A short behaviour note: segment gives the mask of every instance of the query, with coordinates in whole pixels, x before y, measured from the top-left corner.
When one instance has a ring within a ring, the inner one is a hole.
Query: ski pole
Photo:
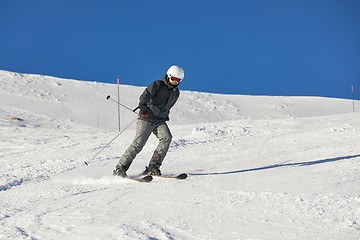
[[[109,94],[106,98],[108,101],[109,99],[121,106],[128,110],[133,112],[136,113],[136,111],[139,107],[134,108],[136,109],[132,109],[124,105],[110,97],[110,96]]]
[[[118,75],[117,80],[117,88],[118,102],[120,102],[120,79]],[[120,106],[119,104],[117,108],[118,112],[118,117],[119,129],[119,133],[121,130],[121,121],[120,110]]]
[[[137,119],[137,118],[132,121],[131,121],[129,125],[124,128],[124,130],[120,132],[107,144],[98,152],[90,159],[89,160],[84,162],[87,167],[90,161],[91,161],[97,156],[105,149],[116,139],[131,126]]]
[[[125,131],[137,120],[137,118],[132,121],[131,121],[129,125],[124,128],[123,131],[121,131],[107,144],[98,152],[90,159],[89,160],[84,162],[87,167],[89,165],[87,164],[91,161],[97,156],[105,149],[114,141]],[[137,114],[136,111],[137,109],[138,111],[139,107],[137,107],[134,109],[132,109],[111,98],[109,94],[106,98],[108,101],[109,99],[111,100],[119,105],[132,112],[136,114]]]

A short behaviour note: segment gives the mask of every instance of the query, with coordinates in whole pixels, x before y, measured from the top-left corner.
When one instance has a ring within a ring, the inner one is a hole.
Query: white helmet
[[[174,77],[181,80],[178,81],[178,84],[183,80],[184,76],[184,72],[183,68],[182,68],[178,66],[174,65],[170,67],[167,71],[167,75],[169,80],[172,78],[170,77]]]

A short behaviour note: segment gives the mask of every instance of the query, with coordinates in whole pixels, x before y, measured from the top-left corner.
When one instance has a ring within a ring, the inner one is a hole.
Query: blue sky
[[[123,84],[145,86],[154,80],[161,78],[169,66],[176,64],[185,68],[185,78],[181,85],[180,89],[206,92],[253,95],[312,96],[321,96],[352,99],[351,84],[355,84],[355,98],[360,100],[360,0],[224,0],[214,1],[192,0],[101,0],[97,1],[67,0],[58,1],[47,0],[22,1],[18,0],[0,0],[0,69],[25,73],[41,74],[74,79],[114,83],[119,75]]]

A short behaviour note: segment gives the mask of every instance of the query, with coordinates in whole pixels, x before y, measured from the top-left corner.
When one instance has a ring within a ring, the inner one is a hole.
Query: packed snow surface
[[[173,136],[173,142],[161,169],[164,174],[188,173],[189,177],[185,180],[156,178],[150,183],[141,183],[112,176],[112,171],[119,159],[134,137],[136,114],[122,107],[120,127],[122,132],[119,136],[117,105],[112,99],[117,100],[117,85],[81,81],[44,76],[0,71],[0,205],[0,239],[207,239],[321,239],[360,240],[360,113],[353,111],[352,100],[315,97],[283,97],[228,95],[183,91],[177,104],[172,110],[169,123]],[[157,144],[156,136],[152,136],[129,170],[128,175],[135,176],[142,172]],[[137,106],[139,96],[145,87],[126,86],[120,85],[120,102],[132,109]],[[355,109],[360,110],[360,103],[355,100]]]

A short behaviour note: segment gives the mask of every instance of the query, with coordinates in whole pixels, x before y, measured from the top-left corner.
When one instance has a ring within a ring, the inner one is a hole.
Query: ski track
[[[356,196],[333,194],[297,194],[287,193],[242,191],[240,185],[236,192],[216,182],[227,182],[226,177],[230,176],[235,179],[230,172],[202,173],[206,170],[190,173],[190,178],[184,182],[156,180],[149,185],[135,184],[127,180],[104,176],[96,178],[83,176],[84,169],[66,167],[66,162],[61,162],[62,169],[52,169],[47,176],[35,174],[25,182],[16,179],[9,186],[6,190],[10,193],[14,190],[14,196],[29,196],[3,206],[13,206],[3,213],[2,222],[6,224],[10,236],[17,236],[28,239],[48,239],[65,237],[70,235],[79,236],[92,236],[96,238],[123,239],[216,239],[225,237],[228,239],[257,238],[261,239],[270,234],[273,239],[305,239],[314,237],[340,239],[344,232],[356,239],[356,232],[360,231],[358,218],[360,214],[359,210],[360,198]],[[223,130],[230,128],[228,122],[222,127],[200,127],[200,135],[197,127],[182,128],[184,138],[174,141],[169,154],[183,153],[185,148],[190,154],[206,144],[205,152],[201,152],[204,159],[212,157],[220,150],[215,147],[221,142],[234,142],[252,136],[265,138],[265,142],[272,141],[266,138],[267,134],[256,136],[254,132],[238,130],[242,135]],[[345,157],[316,160],[300,163],[290,161],[280,162],[258,169],[241,169],[239,173],[308,166],[359,159],[359,155]],[[201,185],[205,176],[209,175],[206,184],[188,199],[181,195],[186,192],[189,185]],[[104,156],[98,158],[89,169],[97,169],[109,161],[116,162],[117,158]],[[152,194],[160,187],[176,187],[180,193],[170,192],[175,196]],[[288,142],[288,137],[295,138],[288,130],[283,129],[270,137],[285,138],[284,142]],[[71,168],[78,172],[80,177],[62,178],[62,172],[68,173]],[[156,206],[143,207],[144,202],[136,203],[137,196],[141,196]],[[51,144],[49,140],[50,155],[58,151],[56,142]],[[335,131],[326,127],[317,131],[327,131],[345,135],[347,131]],[[214,168],[228,167],[225,154],[225,160]],[[135,209],[135,214],[132,210],[123,215],[120,205],[127,209]],[[192,212],[190,216],[182,216],[183,211]],[[61,174],[51,178],[54,170]],[[21,184],[35,186],[22,189]],[[100,212],[92,210],[106,205]],[[36,196],[31,193],[34,188],[38,188]],[[61,205],[52,206],[52,202],[61,202]],[[133,219],[130,223],[125,224],[127,218]],[[157,208],[167,209],[158,213]],[[302,140],[302,132],[296,141]],[[234,228],[234,226],[248,226],[243,228]],[[74,142],[72,148],[80,146]],[[218,180],[210,176],[218,175]],[[354,131],[354,127],[349,127],[350,131]],[[249,124],[249,128],[257,128]],[[154,220],[153,214],[158,214]],[[232,144],[225,144],[232,148]],[[109,223],[108,219],[115,221]],[[229,157],[234,155],[230,152]],[[352,173],[348,171],[345,175]],[[197,216],[194,220],[192,216]]]
[[[109,127],[95,128],[87,109],[80,107],[85,104],[101,108],[104,116],[98,117],[99,127],[114,110],[105,99],[101,104],[95,97],[108,95],[110,85],[86,83],[43,76],[18,74],[0,71],[1,100],[3,104],[0,108],[0,160],[2,165],[0,175],[0,239],[101,239],[202,239],[315,239],[360,240],[360,151],[358,140],[360,132],[359,113],[344,113],[337,106],[345,106],[344,101],[318,98],[301,98],[234,96],[226,96],[192,92],[185,92],[173,112],[174,122],[169,122],[174,137],[162,169],[164,174],[187,172],[189,176],[185,181],[156,178],[150,183],[140,183],[110,175],[124,149],[130,144],[134,135],[134,127],[131,127],[97,157],[91,158],[119,133]],[[157,144],[156,138],[152,136],[129,170],[129,176],[135,176],[142,171]],[[143,90],[124,85],[124,94],[130,96]],[[124,115],[124,120],[133,120],[128,115]],[[245,108],[250,102],[253,108]],[[57,113],[50,106],[56,106]]]

